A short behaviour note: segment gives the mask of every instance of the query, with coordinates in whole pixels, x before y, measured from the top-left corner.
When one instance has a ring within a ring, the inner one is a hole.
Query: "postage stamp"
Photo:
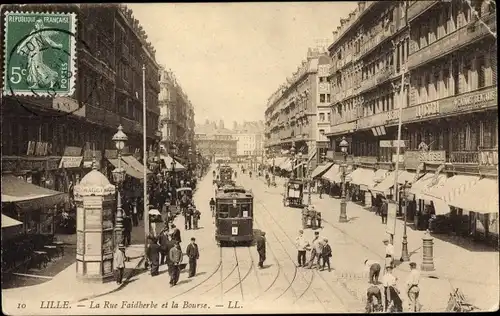
[[[4,82],[3,91],[4,95],[45,96],[70,96],[74,93],[76,77],[76,15],[72,13],[17,12],[6,12],[5,16],[4,49]]]

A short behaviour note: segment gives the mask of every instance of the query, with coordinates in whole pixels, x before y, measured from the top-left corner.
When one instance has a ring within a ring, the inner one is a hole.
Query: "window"
[[[322,83],[326,81],[325,78],[326,77],[320,77],[319,80],[320,83]]]
[[[464,90],[459,92],[464,93],[470,91],[471,82],[470,77],[470,72],[472,69],[472,61],[470,58],[466,57],[465,58],[464,63],[462,71],[463,76],[464,80],[464,86],[463,84]]]
[[[218,217],[221,218],[228,218],[229,214],[229,205],[225,204],[219,204],[217,209]]]
[[[325,94],[320,94],[320,103],[324,103],[325,101]]]
[[[452,61],[452,74],[453,78],[454,88],[453,94],[456,95],[457,95],[460,93],[459,88],[459,72],[458,61],[454,59]]]
[[[320,135],[324,135],[325,134],[325,130],[324,129],[320,129],[319,131]]]
[[[331,113],[327,113],[327,121],[330,122],[331,120]]]
[[[478,78],[478,87],[476,88],[482,88],[486,86],[485,79],[485,59],[484,55],[480,55],[482,56],[477,56],[476,61],[476,67]]]
[[[326,102],[329,103],[331,102],[331,98],[330,94],[326,94]]]

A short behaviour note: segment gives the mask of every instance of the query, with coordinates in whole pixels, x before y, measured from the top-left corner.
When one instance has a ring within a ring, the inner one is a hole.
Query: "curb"
[[[80,302],[89,300],[100,297],[106,295],[114,293],[120,290],[126,286],[131,278],[136,275],[136,273],[139,269],[139,267],[143,264],[144,260],[144,259],[143,255],[139,257],[131,258],[129,259],[133,259],[142,258],[139,261],[132,270],[126,277],[124,281],[116,288],[112,290],[103,293],[87,296],[80,299],[76,300],[76,302]]]

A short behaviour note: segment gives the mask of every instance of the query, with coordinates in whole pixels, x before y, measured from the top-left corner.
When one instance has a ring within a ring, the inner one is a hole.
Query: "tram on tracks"
[[[215,238],[219,246],[242,244],[250,245],[253,239],[253,201],[254,197],[252,192],[242,187],[234,186],[224,186],[219,189],[216,196],[215,224],[216,228]]]
[[[228,165],[224,165],[219,168],[219,174],[218,179],[214,180],[214,184],[216,182],[219,187],[227,185],[233,185],[234,187],[235,183],[232,177],[234,172],[233,171],[232,167]]]

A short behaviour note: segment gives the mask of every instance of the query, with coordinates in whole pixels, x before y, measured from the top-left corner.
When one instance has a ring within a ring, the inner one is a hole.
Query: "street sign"
[[[398,147],[398,140],[380,140],[380,146],[381,148],[385,148]],[[401,148],[405,148],[405,142],[404,140],[400,140],[399,143],[399,147]]]

